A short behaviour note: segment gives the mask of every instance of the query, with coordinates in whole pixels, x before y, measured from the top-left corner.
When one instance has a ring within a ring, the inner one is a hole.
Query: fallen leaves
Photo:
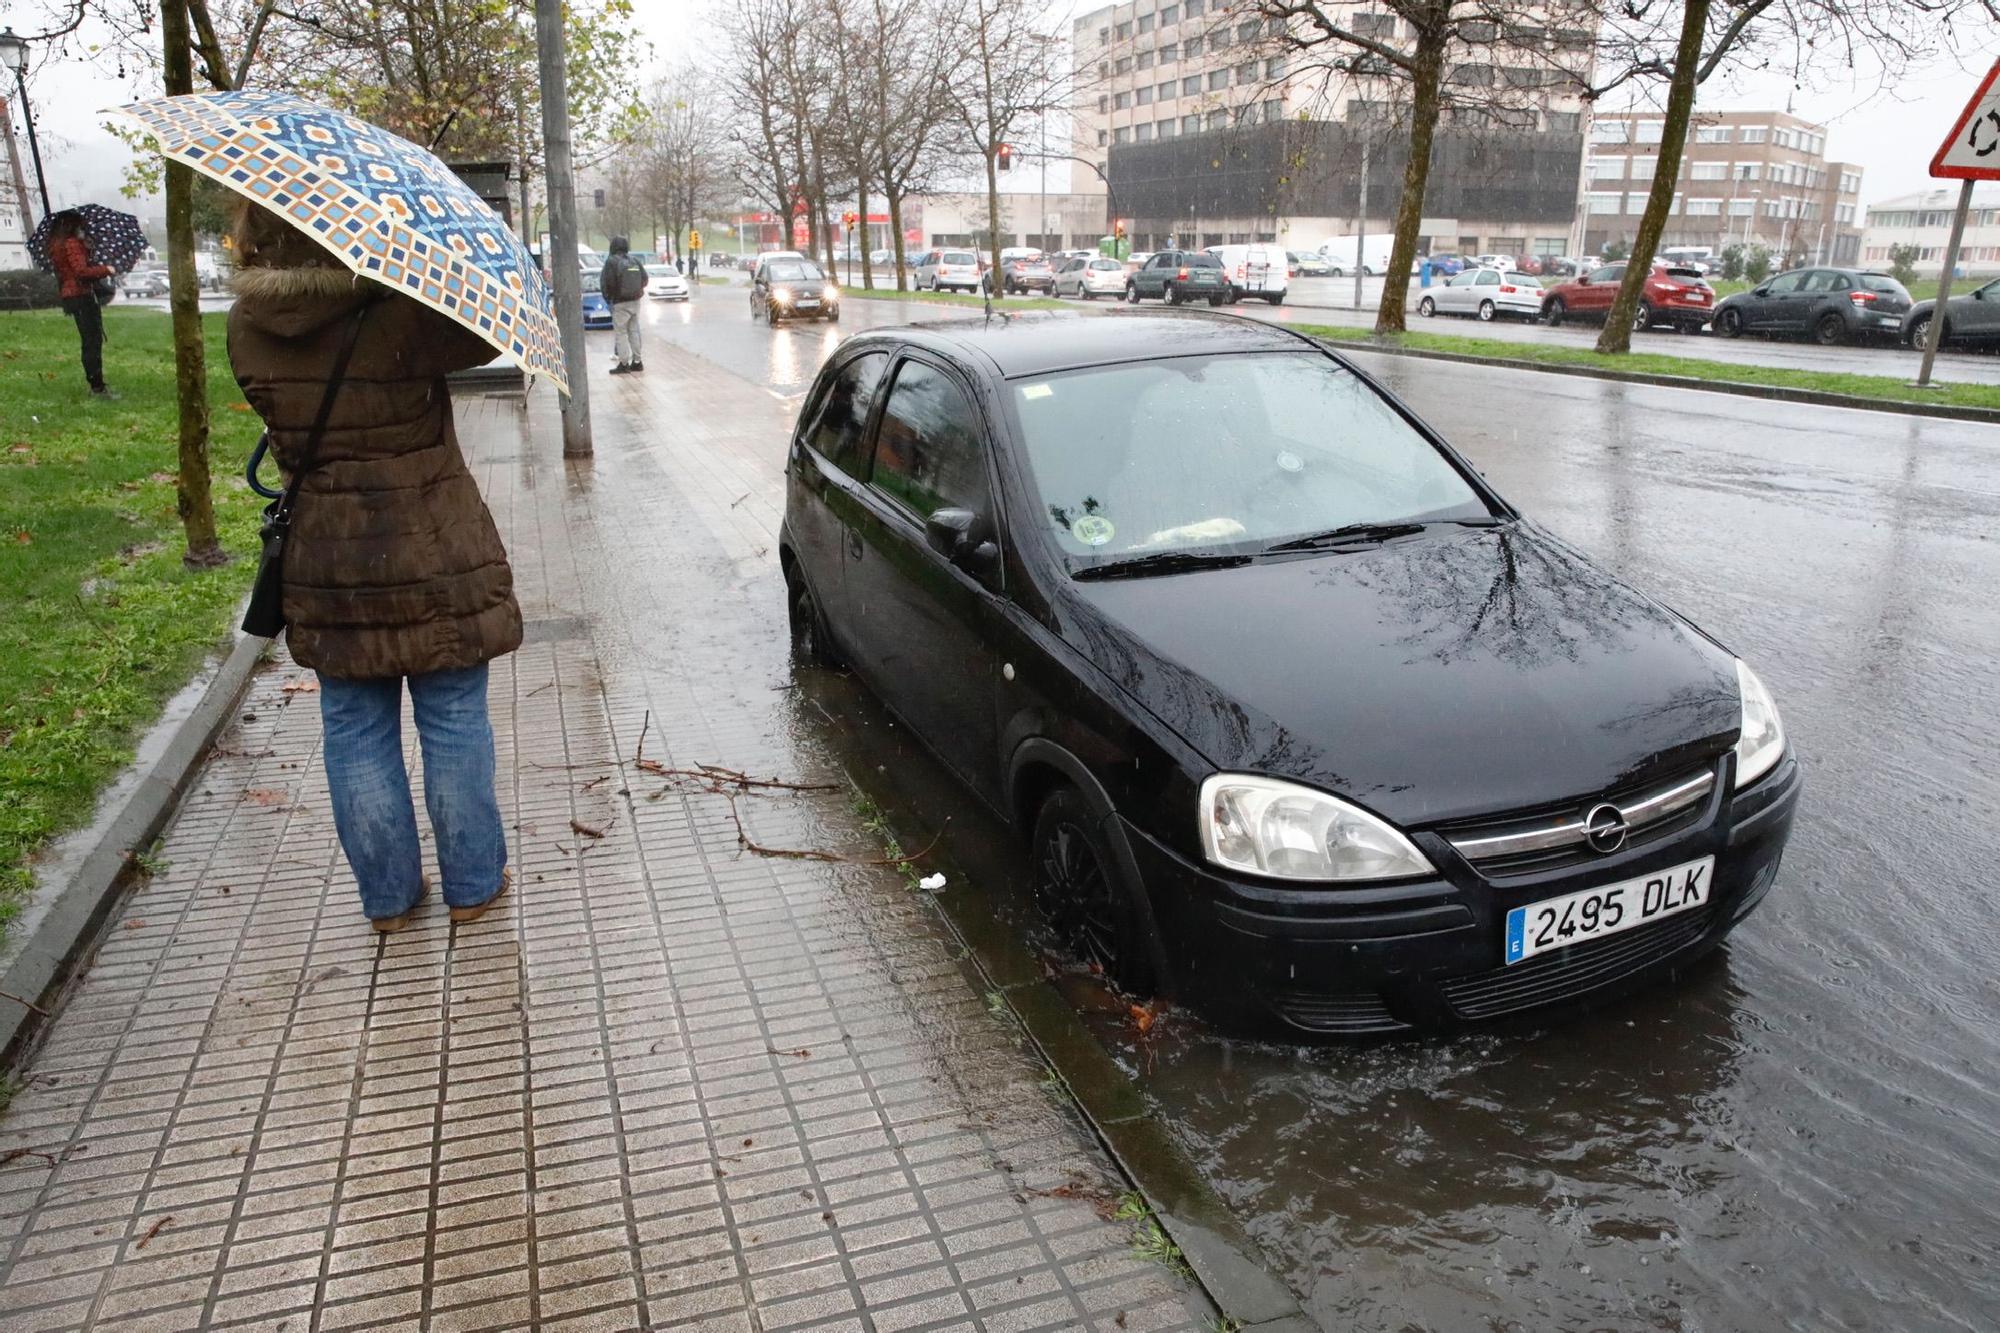
[[[288,695],[314,693],[319,692],[321,687],[317,677],[304,677],[288,681],[281,687],[281,692]]]
[[[289,802],[289,794],[285,789],[263,788],[249,788],[243,793],[242,800],[262,806],[271,807],[281,807]]]
[[[173,1215],[169,1214],[158,1218],[148,1229],[136,1244],[135,1250],[143,1250],[173,1219]]]
[[[600,839],[605,836],[605,830],[587,825],[576,819],[570,819],[569,824],[570,829],[581,836],[593,839]]]
[[[1138,1035],[1143,1039],[1149,1034],[1163,1012],[1164,1007],[1161,1001],[1156,1000],[1144,1005],[1135,1003],[1128,1006],[1128,1011]]]
[[[31,532],[26,529],[18,529],[14,534],[13,540],[19,545],[24,545],[31,544],[33,540]]]

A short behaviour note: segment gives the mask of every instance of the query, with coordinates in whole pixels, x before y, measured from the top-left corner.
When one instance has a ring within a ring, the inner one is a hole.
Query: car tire
[[[1337,267],[1331,268],[1326,276],[1334,278],[1345,277],[1344,269]]]
[[[1235,302],[1222,295],[1208,297],[1208,303],[1213,308],[1219,308],[1227,304],[1235,304]]]
[[[1183,304],[1183,299],[1172,284],[1167,284],[1163,289],[1163,299],[1171,306],[1177,307]]]
[[[1080,295],[1083,300],[1088,301],[1095,301],[1097,293],[1086,287],[1080,289]]]
[[[1814,341],[1822,346],[1836,346],[1848,340],[1848,332],[1846,323],[1838,313],[1829,311],[1816,320],[1813,327]]]
[[[1480,303],[1477,312],[1477,318],[1482,322],[1490,322],[1494,319],[1497,312],[1494,302],[1487,300]]]
[[[1426,318],[1435,317],[1436,309],[1433,298],[1426,296],[1420,300],[1418,308],[1419,314]]]
[[[1266,297],[1267,302],[1274,307],[1281,306],[1285,300],[1285,292],[1272,293]]]
[[[1564,323],[1567,317],[1567,310],[1565,302],[1561,297],[1550,299],[1544,314],[1544,322],[1551,327],[1559,327]]]
[[[1650,328],[1653,321],[1653,309],[1649,303],[1642,300],[1635,311],[1632,328],[1634,332],[1642,332]]]
[[[1157,987],[1158,975],[1136,885],[1130,884],[1099,830],[1100,822],[1080,792],[1065,783],[1049,793],[1036,813],[1029,849],[1034,898],[1045,916],[1076,954],[1101,966],[1106,976],[1122,989],[1136,995],[1151,995]]]
[[[1734,308],[1728,308],[1718,312],[1715,317],[1713,327],[1717,336],[1729,339],[1740,337],[1743,332],[1741,312]]]
[[[1141,299],[1135,283],[1128,283],[1125,289],[1125,299],[1127,303],[1135,306],[1139,304]]]
[[[1926,350],[1933,326],[1933,316],[1928,313],[1917,318],[1911,322],[1908,345],[1919,352]],[[1945,334],[1948,339],[1949,333],[1948,327]]]
[[[806,581],[792,560],[783,561],[787,595],[788,622],[794,662],[837,669],[842,664],[826,626],[825,619]]]
[[[840,313],[838,307],[836,307],[827,311],[823,317],[827,323],[839,323]]]

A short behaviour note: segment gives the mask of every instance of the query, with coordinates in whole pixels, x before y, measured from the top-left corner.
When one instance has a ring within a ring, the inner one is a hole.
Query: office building
[[[1917,270],[1935,279],[1942,267],[1959,194],[1956,182],[1949,186],[1891,198],[1867,207],[1861,247],[1861,263],[1884,268],[1891,262],[1890,248],[1905,245],[1915,250],[1914,261]],[[1973,275],[2000,274],[2000,183],[1976,184],[1959,253],[1959,271]]]

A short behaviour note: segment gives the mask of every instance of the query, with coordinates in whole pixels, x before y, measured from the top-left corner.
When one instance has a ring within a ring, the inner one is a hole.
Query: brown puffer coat
[[[444,374],[490,361],[496,352],[460,325],[408,298],[330,268],[239,268],[227,331],[230,361],[248,401],[270,429],[276,459],[287,475],[297,466],[352,313],[365,302],[369,308],[314,465],[302,483],[283,560],[288,647],[296,662],[337,677],[378,678],[468,667],[511,651],[521,643],[522,625],[504,545],[458,447]]]

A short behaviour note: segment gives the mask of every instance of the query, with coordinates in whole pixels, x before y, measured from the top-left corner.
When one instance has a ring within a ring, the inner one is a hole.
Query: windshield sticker
[[[1303,471],[1305,464],[1303,459],[1296,453],[1290,450],[1283,450],[1276,456],[1276,464],[1282,470],[1289,473],[1298,473]]]
[[[1097,515],[1085,515],[1074,520],[1070,526],[1071,533],[1079,543],[1094,547],[1102,546],[1110,542],[1115,534],[1115,527],[1109,520]]]
[[[1032,384],[1023,387],[1021,391],[1024,399],[1033,400],[1052,396],[1053,391],[1052,386],[1045,384]]]

